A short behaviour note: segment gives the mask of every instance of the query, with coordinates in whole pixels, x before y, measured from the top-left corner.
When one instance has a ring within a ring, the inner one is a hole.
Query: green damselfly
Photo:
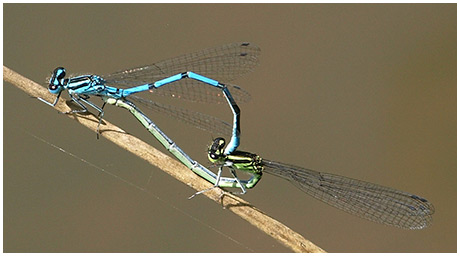
[[[194,160],[189,156],[173,141],[152,121],[137,107],[131,102],[125,99],[116,99],[109,97],[102,97],[105,103],[123,108],[128,110],[160,143],[183,164],[201,177],[212,183],[216,183],[217,180],[220,180],[220,184],[224,185],[228,184],[231,185],[236,184],[241,181],[234,178],[217,177],[216,174],[211,171],[202,165],[198,162]]]
[[[346,212],[371,221],[407,229],[422,229],[427,227],[431,224],[434,211],[433,205],[425,199],[416,195],[375,184],[338,175],[316,171],[265,159],[255,154],[237,150],[230,154],[224,154],[225,140],[221,138],[216,138],[208,150],[208,157],[210,161],[220,167],[214,187],[222,187],[219,179],[223,167],[228,167],[236,181],[231,185],[226,182],[223,186],[230,187],[240,187],[245,194],[247,188],[253,188],[261,178],[264,172],[288,180],[301,190],[319,200]],[[236,174],[237,170],[251,174],[252,178],[247,182],[240,182]]]

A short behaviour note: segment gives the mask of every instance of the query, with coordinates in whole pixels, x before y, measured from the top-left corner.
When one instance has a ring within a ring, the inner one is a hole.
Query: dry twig
[[[283,224],[267,215],[247,201],[233,195],[221,197],[221,191],[214,189],[204,194],[219,204],[236,214],[289,248],[296,252],[326,252],[320,248]],[[186,167],[179,162],[137,138],[127,133],[120,128],[106,121],[102,128],[102,136],[121,147],[154,165],[180,181],[199,191],[209,187],[209,183],[192,172]],[[3,69],[3,80],[12,84],[34,97],[40,97],[52,102],[56,96],[49,93],[46,89],[34,82],[24,77],[4,66]],[[75,120],[95,132],[98,124],[96,117],[87,115],[83,116],[77,115],[64,115]],[[60,111],[64,112],[70,110],[64,100],[60,100],[55,108]]]

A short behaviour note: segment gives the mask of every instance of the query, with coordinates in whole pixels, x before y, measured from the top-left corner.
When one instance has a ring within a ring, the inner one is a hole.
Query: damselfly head
[[[66,72],[65,68],[61,67],[59,67],[54,70],[49,82],[49,88],[48,88],[51,93],[56,94],[60,93],[64,88],[64,78],[66,74]]]
[[[224,151],[225,145],[226,143],[224,138],[220,137],[219,137],[215,139],[214,139],[212,144],[209,146],[208,153],[208,157],[212,163],[216,161],[220,158],[224,156]]]

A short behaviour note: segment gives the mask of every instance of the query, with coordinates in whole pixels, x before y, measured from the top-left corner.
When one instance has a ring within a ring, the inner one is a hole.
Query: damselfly
[[[407,229],[422,229],[430,225],[435,210],[433,205],[425,199],[416,195],[383,186],[338,175],[320,172],[264,159],[258,155],[242,151],[235,151],[229,155],[224,152],[225,142],[224,138],[216,138],[208,150],[208,157],[211,162],[217,165],[219,169],[214,187],[239,187],[244,194],[247,188],[251,188],[255,186],[265,172],[288,180],[301,190],[319,200],[344,211],[365,219],[380,223]],[[232,183],[227,180],[221,183],[220,178],[223,167],[228,167],[235,179]],[[240,181],[237,176],[236,169],[253,175],[248,181]]]
[[[40,98],[40,100],[54,107],[63,91],[67,91],[72,101],[79,105],[82,109],[66,112],[71,113],[89,112],[85,105],[90,106],[98,111],[100,125],[104,114],[103,109],[106,103],[100,107],[88,100],[92,96],[96,96],[117,99],[127,98],[134,101],[192,124],[200,128],[220,132],[231,126],[224,122],[203,114],[177,108],[166,107],[150,100],[138,97],[132,94],[148,91],[156,94],[196,101],[212,102],[224,100],[230,105],[233,113],[233,127],[231,132],[232,136],[229,145],[226,149],[226,153],[232,153],[239,145],[239,117],[240,111],[232,95],[239,101],[244,101],[249,98],[249,94],[237,86],[218,81],[228,82],[252,70],[258,64],[259,48],[249,43],[233,43],[200,51],[149,65],[120,71],[103,77],[96,75],[85,75],[66,78],[66,70],[61,67],[55,69],[49,81],[49,91],[57,96],[53,104]],[[173,83],[169,86],[164,86]]]
[[[139,109],[132,103],[127,100],[122,98],[118,99],[103,97],[104,101],[109,104],[114,105],[126,109],[131,112],[136,119],[170,152],[183,164],[201,177],[212,183],[216,183],[218,179],[214,173],[202,165],[198,162],[194,160],[189,156],[174,142],[152,121]],[[221,183],[233,184],[238,181],[234,178],[227,178],[223,177],[219,179]]]

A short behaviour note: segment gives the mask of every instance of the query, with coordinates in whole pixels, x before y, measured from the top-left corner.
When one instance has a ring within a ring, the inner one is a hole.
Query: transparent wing
[[[182,72],[191,71],[207,77],[227,84],[231,93],[237,102],[245,102],[250,99],[250,95],[238,86],[227,83],[253,70],[259,63],[260,48],[250,43],[233,43],[225,45],[211,48],[188,54],[183,55],[167,60],[162,61],[149,65],[121,71],[105,76],[104,77],[108,85],[124,87],[131,87],[154,82],[162,79]],[[221,102],[225,102],[220,90],[212,86],[190,79],[183,79],[154,91],[156,94],[194,101],[212,103]]]
[[[431,224],[434,208],[432,204],[425,199],[412,194],[379,185],[332,174],[319,172],[298,167],[267,160],[263,160],[264,171],[288,180],[300,189],[310,195],[332,206],[362,218],[380,223],[407,229],[423,229]]]
[[[232,131],[232,126],[229,124],[217,118],[201,113],[190,110],[163,104],[135,96],[131,96],[130,99],[132,99],[139,103],[156,112],[165,114],[173,118],[177,119],[195,127],[202,130],[208,131],[212,133],[217,134],[224,136],[230,136]]]

